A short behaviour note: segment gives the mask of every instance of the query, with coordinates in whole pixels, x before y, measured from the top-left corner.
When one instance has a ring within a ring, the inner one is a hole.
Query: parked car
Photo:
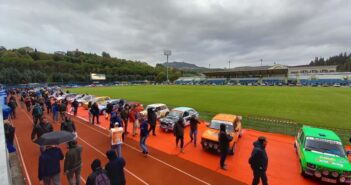
[[[95,96],[89,95],[85,95],[85,96],[77,100],[80,106],[82,106],[84,104],[88,104],[90,100],[91,101],[94,101],[92,100],[96,97]]]
[[[97,103],[99,105],[104,103],[108,100],[110,100],[110,97],[106,96],[103,96],[99,97],[94,97],[96,98],[92,99],[92,103]],[[82,105],[87,111],[88,107],[89,101],[87,101],[83,103]]]
[[[351,151],[346,152],[343,144],[341,140],[337,134],[331,130],[316,128],[308,126],[303,126],[298,133],[295,140],[295,145],[294,145],[300,161],[300,172],[303,177],[309,176],[314,177],[322,181],[332,183],[351,184],[351,164],[347,156],[351,154]]]
[[[217,114],[217,115],[213,117],[211,121],[208,125],[208,129],[203,133],[201,140],[202,147],[204,150],[211,151],[217,153],[221,152],[220,151],[219,146],[219,141],[218,137],[220,130],[220,126],[221,124],[225,124],[227,133],[231,135],[233,139],[230,143],[230,147],[229,154],[234,155],[237,143],[242,134],[242,130],[241,117],[239,116],[234,115],[230,114]]]
[[[122,99],[110,99],[106,101],[105,102],[98,104],[99,109],[99,113],[102,114],[104,114],[106,110],[107,106],[107,104],[108,102],[112,104],[114,109],[115,108],[116,108],[117,105],[119,105]],[[124,105],[126,103],[125,99],[124,101]]]
[[[336,83],[332,86],[335,87],[340,87],[342,86],[338,83]]]
[[[183,119],[186,126],[190,124],[189,122],[189,118],[193,115],[195,115],[196,118],[199,118],[199,113],[195,110],[193,108],[185,107],[179,107],[172,109],[166,117],[160,119],[160,128],[167,132],[171,130],[173,131],[174,124],[180,119]]]
[[[167,116],[170,110],[169,109],[165,104],[158,103],[156,104],[151,104],[146,107],[145,110],[140,112],[142,115],[147,116],[147,110],[150,108],[155,109],[157,116],[157,118],[161,118]]]
[[[79,94],[75,93],[68,93],[65,97],[67,100],[68,101],[70,102],[74,100],[74,98]]]

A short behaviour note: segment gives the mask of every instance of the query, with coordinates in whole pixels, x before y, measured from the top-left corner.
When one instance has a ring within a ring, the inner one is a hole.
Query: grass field
[[[115,87],[105,87],[83,88],[70,89],[71,92],[87,93],[97,95],[104,95],[116,98],[123,98],[132,101],[137,101],[146,105],[152,103],[164,103],[171,107],[182,106],[187,106],[192,107],[199,111],[202,118],[208,119],[216,113],[231,113],[246,116],[257,116],[277,119],[292,120],[304,124],[327,127],[346,129],[351,129],[351,88],[337,88],[299,87],[272,87],[238,86],[117,86]]]

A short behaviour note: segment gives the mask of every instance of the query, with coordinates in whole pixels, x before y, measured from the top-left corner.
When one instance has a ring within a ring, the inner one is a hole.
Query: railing
[[[279,133],[282,134],[294,136],[296,135],[303,124],[288,120],[281,120],[251,116],[245,116],[242,121],[245,128],[249,128],[265,132]],[[340,129],[324,127],[320,127],[327,129],[332,130],[338,134],[338,135],[342,140],[344,144],[349,145],[349,141],[351,134],[351,130],[349,129]]]
[[[3,120],[2,106],[0,102],[0,126],[1,124],[0,131],[0,175],[0,185],[12,185],[12,180],[10,167],[9,162],[9,157],[5,140],[5,134]]]

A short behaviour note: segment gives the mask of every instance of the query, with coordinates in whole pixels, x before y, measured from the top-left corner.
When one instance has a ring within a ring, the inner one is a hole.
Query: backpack
[[[100,172],[96,175],[94,185],[110,185],[110,181],[105,172]]]
[[[43,113],[42,108],[39,106],[35,106],[33,110],[34,112],[34,116],[41,116]]]

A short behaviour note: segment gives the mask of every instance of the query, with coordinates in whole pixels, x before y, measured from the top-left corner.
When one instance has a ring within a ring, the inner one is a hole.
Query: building
[[[63,51],[55,51],[54,54],[59,55],[65,55],[67,53]]]
[[[337,72],[337,65],[329,66],[288,66],[276,64],[272,66],[268,66],[250,67],[251,66],[233,68],[228,70],[218,71],[205,72],[206,77],[206,81],[210,84],[240,84],[244,85],[251,84],[261,84],[272,85],[291,84],[314,85],[330,85],[337,84],[346,85],[351,84],[351,72]]]

